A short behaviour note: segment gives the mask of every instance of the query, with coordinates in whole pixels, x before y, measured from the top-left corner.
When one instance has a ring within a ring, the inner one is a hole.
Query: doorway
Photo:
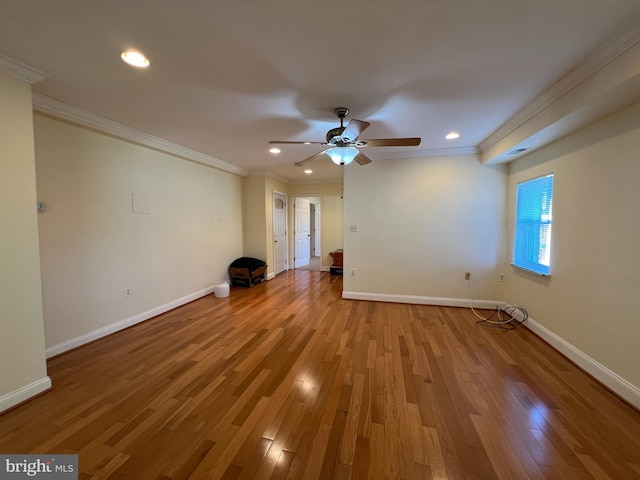
[[[299,269],[317,271],[322,271],[322,217],[321,196],[297,196],[292,198],[294,226],[294,268]]]

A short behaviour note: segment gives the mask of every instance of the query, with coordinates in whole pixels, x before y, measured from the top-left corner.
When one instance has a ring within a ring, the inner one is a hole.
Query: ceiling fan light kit
[[[326,152],[334,163],[342,166],[350,164],[358,154],[359,152],[356,148],[348,146],[346,147],[334,147],[327,150]]]
[[[270,141],[269,144],[316,144],[327,145],[331,148],[294,163],[298,167],[311,160],[322,157],[325,152],[336,165],[344,166],[355,160],[359,165],[366,165],[372,161],[356,147],[389,146],[401,147],[406,146],[418,146],[421,141],[420,137],[380,139],[358,140],[359,135],[371,124],[364,121],[352,119],[345,128],[343,121],[349,111],[347,107],[339,107],[333,111],[340,120],[340,126],[328,131],[326,135],[326,143],[303,141]]]

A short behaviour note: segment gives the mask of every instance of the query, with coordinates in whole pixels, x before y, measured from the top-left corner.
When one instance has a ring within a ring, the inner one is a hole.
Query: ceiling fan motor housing
[[[326,140],[328,144],[334,145],[338,146],[340,142],[341,144],[340,137],[342,134],[346,127],[342,126],[341,127],[337,127],[328,131],[326,135]]]
[[[343,119],[349,114],[349,109],[345,107],[339,107],[334,110],[335,115],[340,119],[340,127],[337,127],[328,131],[326,135],[326,139],[327,143],[332,145],[339,146],[344,146],[346,143],[342,141],[341,136],[345,129],[343,123]]]

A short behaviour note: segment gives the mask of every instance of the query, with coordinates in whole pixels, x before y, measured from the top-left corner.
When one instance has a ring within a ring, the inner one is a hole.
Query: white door
[[[295,259],[294,268],[297,268],[309,265],[310,259],[310,204],[309,199],[303,198],[297,198],[294,205],[295,211]]]
[[[321,256],[321,245],[320,241],[321,237],[321,209],[320,204],[315,204],[314,217],[314,229],[313,233],[314,237],[314,247],[313,256]]]
[[[286,266],[286,197],[280,194],[274,193],[273,218],[273,231],[274,253],[274,274],[276,275],[285,270]]]

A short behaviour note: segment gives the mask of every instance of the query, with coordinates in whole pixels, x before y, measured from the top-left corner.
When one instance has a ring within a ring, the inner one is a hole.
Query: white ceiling
[[[618,33],[630,27],[640,15],[640,0],[349,0],[209,0],[102,0],[0,0],[0,53],[47,73],[51,77],[33,86],[34,92],[245,169],[248,173],[269,173],[289,182],[339,182],[342,172],[326,158],[308,164],[315,172],[310,178],[292,164],[323,149],[319,146],[287,146],[278,157],[268,152],[268,140],[299,140],[324,141],[326,131],[339,124],[332,111],[340,105],[350,108],[350,117],[372,122],[361,138],[422,137],[422,145],[412,148],[372,147],[365,152],[375,161],[438,153],[475,151],[484,140]],[[152,63],[148,70],[136,70],[121,62],[119,53],[129,47],[143,51]],[[452,129],[461,132],[459,140],[447,141],[443,136]],[[345,168],[368,168],[354,165]]]

